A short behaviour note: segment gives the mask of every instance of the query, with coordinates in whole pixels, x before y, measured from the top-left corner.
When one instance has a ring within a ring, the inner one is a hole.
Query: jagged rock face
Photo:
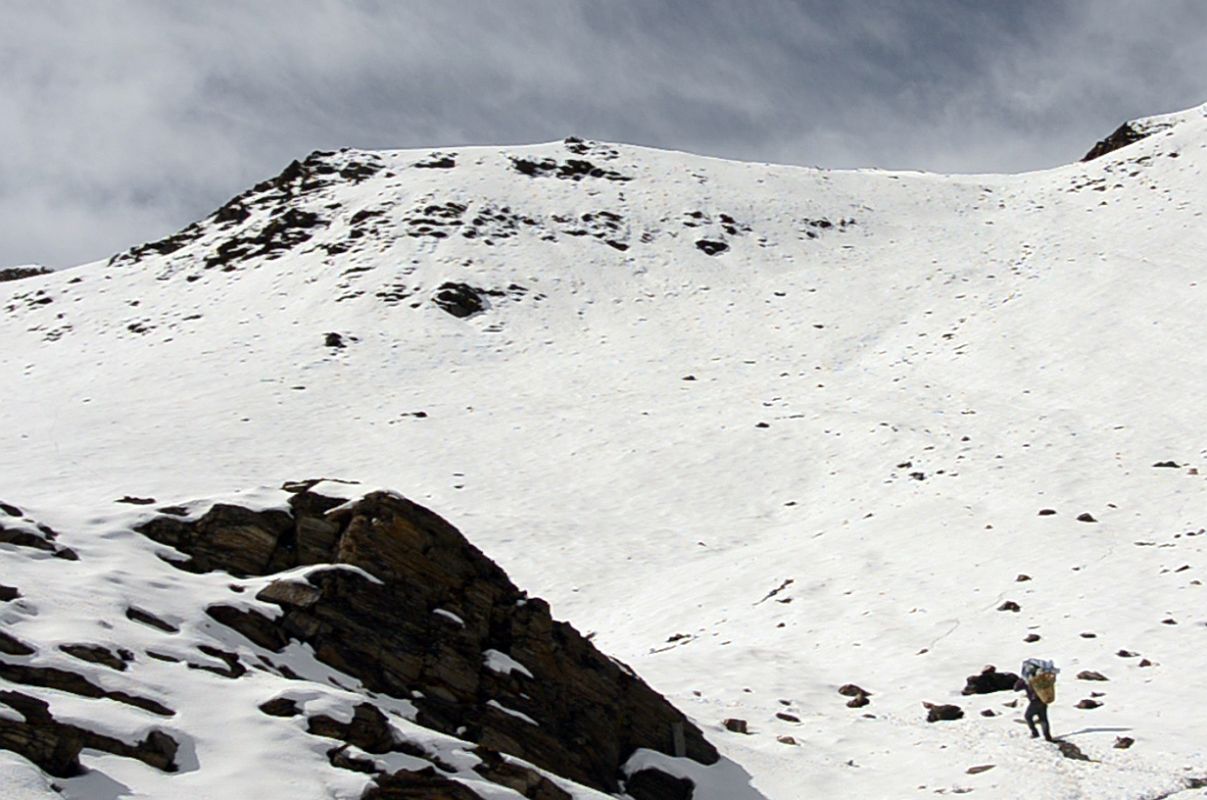
[[[1145,138],[1149,133],[1138,130],[1129,123],[1124,123],[1106,138],[1099,141],[1094,146],[1080,161],[1085,162],[1093,160]]]
[[[602,654],[570,625],[552,620],[547,603],[524,595],[495,564],[438,515],[396,495],[377,492],[349,505],[317,494],[304,484],[294,486],[290,511],[256,511],[220,504],[193,522],[165,514],[140,527],[140,532],[189,556],[175,565],[191,571],[225,570],[239,576],[268,575],[306,565],[327,563],[355,567],[313,571],[307,578],[283,578],[267,585],[256,598],[279,605],[284,613],[277,620],[228,605],[211,605],[206,611],[214,619],[237,630],[262,647],[280,651],[290,639],[310,644],[319,660],[361,681],[371,691],[410,701],[418,708],[417,723],[480,744],[480,753],[507,753],[574,781],[609,792],[620,791],[621,766],[638,747],[713,763],[718,753],[686,718],[624,666]],[[379,785],[375,797],[433,797],[445,794],[407,794],[403,784],[442,782],[441,778],[396,778]],[[633,797],[661,797],[659,781],[646,779],[628,790]],[[533,775],[513,777],[541,797],[559,796]],[[336,726],[319,724],[321,734],[350,741]],[[673,753],[676,729],[682,730],[685,752]],[[373,743],[357,739],[357,746],[372,753]],[[265,712],[289,714],[288,707]]]

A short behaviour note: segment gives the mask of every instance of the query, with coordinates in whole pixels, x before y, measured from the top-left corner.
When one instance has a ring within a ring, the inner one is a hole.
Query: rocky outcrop
[[[290,640],[308,643],[320,661],[359,680],[370,692],[410,701],[417,708],[416,723],[478,744],[482,774],[534,798],[558,798],[564,794],[537,773],[506,761],[500,753],[604,792],[626,791],[639,800],[667,796],[660,787],[674,785],[673,796],[684,797],[682,784],[648,776],[625,788],[621,768],[639,747],[713,764],[719,757],[697,727],[622,664],[602,654],[570,625],[552,619],[547,603],[520,592],[502,570],[438,515],[397,495],[378,491],[350,504],[316,493],[311,482],[286,486],[292,493],[289,510],[256,511],[220,503],[195,520],[161,515],[138,528],[141,533],[184,554],[169,563],[192,572],[224,570],[238,576],[266,576],[308,565],[330,565],[269,582],[256,597],[282,609],[275,619],[245,608],[213,604],[205,612],[265,649],[279,652]],[[395,750],[381,711],[368,701],[356,710],[361,726],[311,717],[308,730],[374,753]],[[382,777],[367,797],[458,797],[436,772]],[[293,707],[281,701],[264,713],[291,714]],[[372,770],[372,763],[351,759],[351,768]]]
[[[1087,162],[1093,160],[1145,138],[1148,134],[1137,129],[1129,122],[1125,122],[1111,134],[1098,142],[1082,157],[1081,162]]]

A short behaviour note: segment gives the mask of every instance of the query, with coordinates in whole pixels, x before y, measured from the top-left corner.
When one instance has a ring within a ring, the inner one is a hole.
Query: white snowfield
[[[37,579],[37,601],[0,603],[0,622],[52,655],[57,641],[113,642],[140,654],[155,632],[103,627],[118,599],[171,608],[173,569],[149,573],[157,547],[126,531],[124,494],[177,503],[322,475],[393,488],[446,517],[526,588],[695,719],[728,761],[699,775],[698,800],[933,797],[1148,800],[1204,796],[1193,780],[1207,778],[1207,258],[1207,106],[1143,122],[1151,136],[1096,160],[1024,175],[943,176],[738,163],[619,145],[557,143],[527,147],[331,154],[329,164],[376,163],[376,174],[297,194],[291,204],[320,220],[292,249],[204,267],[223,241],[264,231],[270,209],[249,203],[250,217],[229,226],[203,222],[200,237],[171,253],[87,265],[0,286],[0,498],[56,528],[81,561],[31,560],[0,544],[0,584]],[[104,724],[127,737],[154,723],[190,734],[196,759],[174,776],[110,755],[86,757],[90,775],[59,782],[66,797],[319,798],[355,796],[366,776],[331,768],[322,741],[254,709],[269,681],[234,681],[151,661],[142,692],[181,712],[167,722],[123,705]],[[1072,760],[1027,734],[1018,693],[960,696],[965,678],[988,664],[1016,672],[1025,657],[1051,658],[1062,668],[1051,728],[1093,760]],[[48,797],[42,777],[19,758],[0,753],[0,795]],[[431,301],[446,281],[487,290],[483,311],[458,319]],[[189,591],[230,595],[228,576],[189,576]],[[103,703],[61,696],[55,712],[98,717]],[[959,704],[963,719],[928,724],[923,702]],[[870,705],[850,709],[836,689],[853,682],[870,692]],[[189,635],[219,635],[196,618],[175,620]],[[294,669],[325,670],[299,645]],[[747,720],[747,735],[723,728],[725,718]],[[351,707],[334,689],[313,701]],[[633,766],[665,758],[642,750]]]

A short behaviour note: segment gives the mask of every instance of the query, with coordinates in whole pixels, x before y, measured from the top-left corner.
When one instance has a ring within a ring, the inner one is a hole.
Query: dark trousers
[[[1050,731],[1047,709],[1047,705],[1037,698],[1030,701],[1026,709],[1024,717],[1027,724],[1033,737],[1038,736],[1038,732],[1035,725],[1035,719],[1038,718],[1042,728],[1044,738],[1048,740],[1052,739]]]

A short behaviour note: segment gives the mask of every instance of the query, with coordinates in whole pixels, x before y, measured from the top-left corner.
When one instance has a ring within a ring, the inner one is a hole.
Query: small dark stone
[[[775,716],[779,719],[789,722],[795,723],[799,723],[800,719],[794,715],[790,714],[786,712],[777,712]]]
[[[342,335],[336,332],[327,332],[324,340],[325,346],[340,349],[346,347]]]
[[[1098,672],[1085,670],[1077,673],[1077,678],[1081,680],[1092,681],[1109,681],[1106,677]]]
[[[939,721],[953,721],[963,718],[964,714],[963,710],[959,706],[948,704],[935,704],[924,702],[923,705],[928,710],[927,721],[932,723]]]
[[[0,584],[0,602],[8,602],[18,598],[21,596],[19,590],[15,587]]]
[[[153,504],[157,501],[153,498],[146,498],[127,495],[114,502],[135,505],[148,505]]]
[[[966,773],[971,775],[983,773],[994,768],[996,766],[992,764],[988,764],[984,765],[980,765],[971,767],[966,770]]]
[[[859,708],[867,705],[871,702],[865,694],[860,694],[847,701],[846,705],[848,708]]]
[[[1086,698],[1079,701],[1075,706],[1080,709],[1093,709],[1101,706],[1103,703],[1092,699]]]
[[[1153,666],[1153,662],[1146,658],[1142,658],[1137,665],[1139,667],[1149,667]]]
[[[925,473],[920,471],[909,472],[909,477],[915,480],[921,481],[926,479]]]
[[[1076,517],[1077,521],[1091,523],[1098,522],[1089,512],[1083,512]]]
[[[1090,632],[1083,632],[1079,634],[1081,638],[1091,639],[1097,637],[1096,633]]]
[[[1038,515],[1041,516],[1049,516],[1057,514],[1056,510],[1049,508],[1044,508],[1039,510]]]
[[[701,239],[695,243],[696,247],[709,256],[714,256],[725,252],[730,248],[726,243],[718,241]]]
[[[744,734],[749,734],[747,720],[735,718],[728,718],[722,721],[723,727],[732,732]]]
[[[861,695],[870,696],[872,693],[854,684],[849,683],[842,686],[837,690],[839,694],[850,697],[855,697]]]
[[[1033,643],[1041,640],[1041,636],[1035,633],[1030,633],[1024,638],[1024,642],[1029,643]]]
[[[1116,738],[1115,742],[1113,746],[1116,749],[1128,749],[1133,745],[1135,740],[1130,737],[1121,736]]]
[[[1021,608],[1017,602],[1011,600],[1007,600],[1000,605],[997,610],[999,611],[1020,612]]]
[[[1118,656],[1124,658],[1130,658],[1135,657],[1140,655],[1138,653],[1124,649],[1120,649],[1116,654]]]
[[[768,423],[760,421],[761,422],[756,423],[755,427],[763,429],[771,427]]]
[[[981,716],[986,717],[994,717],[999,714],[991,709],[985,709],[980,712]]]
[[[1152,465],[1155,468],[1178,468],[1181,466],[1179,464],[1171,460],[1161,461],[1157,462]]]

